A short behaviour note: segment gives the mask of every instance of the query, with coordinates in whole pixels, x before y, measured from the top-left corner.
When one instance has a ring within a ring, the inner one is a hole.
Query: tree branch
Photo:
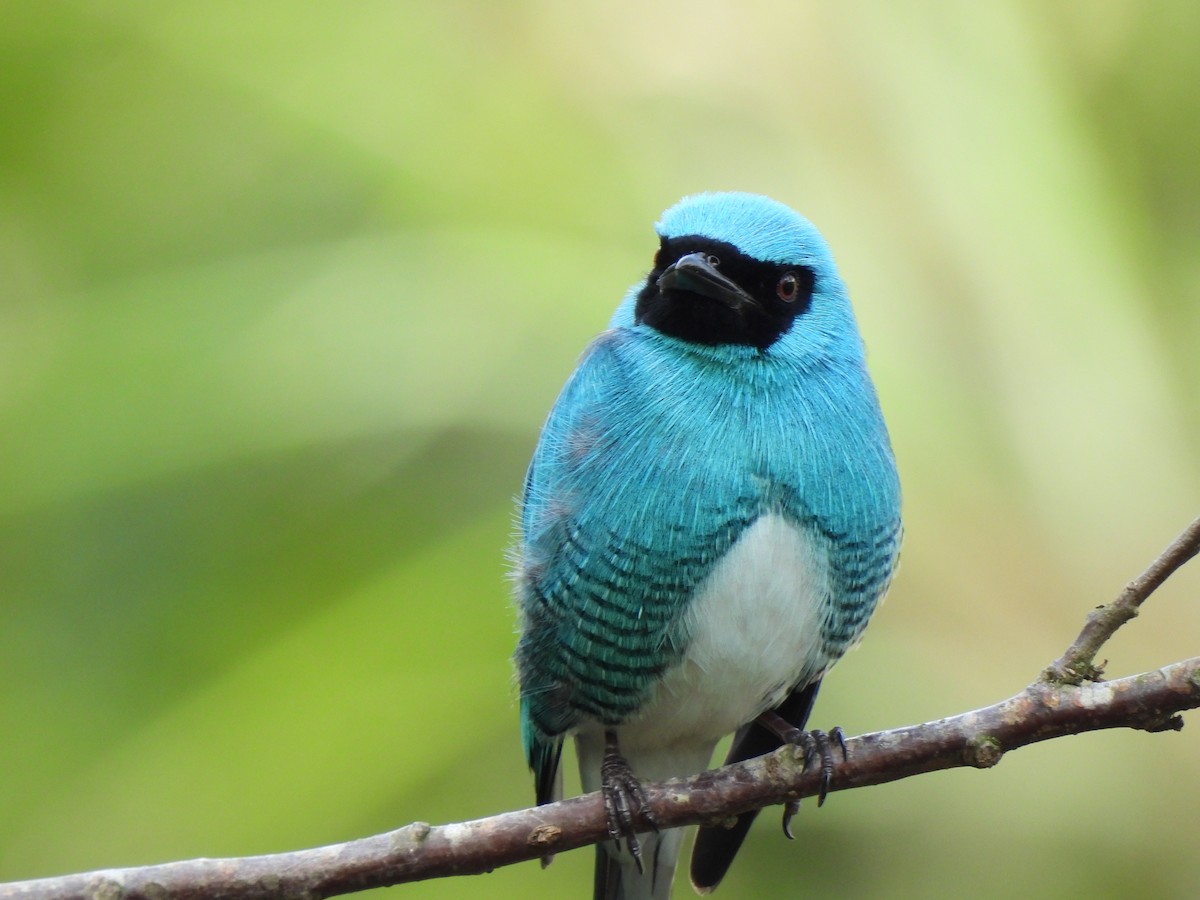
[[[1095,655],[1120,627],[1138,615],[1141,604],[1177,569],[1200,552],[1200,518],[1197,518],[1144,572],[1128,584],[1119,596],[1111,603],[1095,608],[1088,616],[1083,630],[1063,655],[1043,672],[1043,681],[1060,684],[1080,684],[1087,680],[1097,680],[1103,671],[1103,666],[1094,665]]]
[[[0,884],[0,900],[166,900],[268,900],[309,900],[429,878],[482,873],[506,865],[596,843],[607,837],[603,801],[596,792],[553,804],[440,827],[421,823],[359,840],[289,853],[218,860],[203,859]],[[1162,582],[1200,550],[1200,518],[1112,603],[1090,613],[1082,632],[1061,659],[1046,669],[1041,679],[1008,700],[981,709],[933,722],[849,738],[846,758],[835,770],[830,791],[886,783],[930,771],[963,766],[991,767],[1009,750],[1069,734],[1122,727],[1153,731],[1181,729],[1180,711],[1200,707],[1200,656],[1153,671],[1107,682],[1086,681],[1096,652]],[[804,769],[803,752],[787,745],[766,756],[696,775],[644,787],[657,822],[663,827],[718,822],[745,811],[819,793],[820,772]]]

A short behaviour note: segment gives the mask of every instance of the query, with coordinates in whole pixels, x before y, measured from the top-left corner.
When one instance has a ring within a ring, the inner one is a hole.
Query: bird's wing
[[[608,332],[593,344],[564,389],[546,423],[526,481],[518,591],[523,620],[517,663],[522,686],[522,712],[527,750],[541,790],[551,783],[558,758],[553,746],[584,718],[616,723],[640,708],[662,674],[680,658],[687,641],[681,614],[696,587],[752,520],[747,498],[717,505],[702,481],[704,451],[683,422],[670,422],[670,392],[652,383],[621,348],[622,331]]]

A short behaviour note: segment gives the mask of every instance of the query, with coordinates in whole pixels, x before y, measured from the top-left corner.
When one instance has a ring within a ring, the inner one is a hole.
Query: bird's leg
[[[805,731],[790,723],[775,711],[769,710],[761,713],[757,722],[785,743],[801,747],[804,752],[804,766],[805,770],[818,757],[821,762],[821,777],[818,798],[818,807],[824,804],[834,769],[834,759],[832,745],[835,740],[840,749],[843,762],[847,760],[847,745],[842,727],[835,727],[828,733],[817,730]],[[783,832],[788,839],[793,839],[789,823],[800,808],[800,799],[786,802],[783,815]]]
[[[607,818],[609,836],[619,847],[623,837],[640,873],[644,872],[640,846],[634,827],[634,807],[638,810],[647,823],[657,832],[657,825],[651,813],[645,794],[628,761],[621,755],[615,729],[607,729],[605,733],[605,751],[601,767],[602,790]]]

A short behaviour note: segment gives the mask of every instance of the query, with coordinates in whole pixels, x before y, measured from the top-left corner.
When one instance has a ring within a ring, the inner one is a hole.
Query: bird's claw
[[[845,733],[841,727],[835,727],[827,733],[819,730],[804,731],[793,728],[781,737],[789,743],[801,748],[804,753],[804,767],[805,771],[816,760],[820,759],[821,775],[818,796],[818,807],[824,804],[830,785],[835,766],[833,746],[835,743],[840,750],[843,763],[848,760]],[[782,826],[784,834],[789,840],[794,839],[790,826],[791,820],[800,809],[800,799],[788,800],[784,807]]]
[[[637,838],[634,822],[635,810],[655,832],[659,829],[651,812],[643,787],[634,774],[629,763],[620,753],[614,735],[606,743],[606,750],[601,766],[602,793],[607,817],[608,834],[619,849],[623,839],[640,872],[644,872],[640,844]]]
[[[786,802],[784,806],[782,825],[784,835],[789,840],[794,840],[794,836],[791,830],[790,825],[791,821],[799,811],[801,803],[800,799],[791,799]]]
[[[845,736],[841,727],[834,727],[828,734],[818,730],[809,732],[813,739],[813,751],[806,750],[805,768],[809,765],[813,756],[819,756],[821,761],[821,775],[820,788],[818,796],[818,807],[822,806],[825,801],[830,784],[834,769],[832,742],[836,742],[841,752],[842,761],[847,762],[847,746]]]

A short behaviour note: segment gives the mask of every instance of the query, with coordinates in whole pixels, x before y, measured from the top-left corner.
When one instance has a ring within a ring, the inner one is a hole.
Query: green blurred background
[[[903,475],[908,533],[901,573],[865,642],[830,678],[813,723],[854,733],[928,720],[998,700],[1022,688],[1070,642],[1089,607],[1108,599],[1200,511],[1200,304],[1200,5],[1193,2],[778,3],[41,2],[0,6],[0,880],[189,857],[254,854],[338,841],[420,820],[458,821],[527,805],[533,797],[519,751],[510,663],[515,627],[504,575],[512,505],[541,420],[582,348],[651,260],[658,212],[701,188],[763,191],[802,210],[826,232],[852,291]],[[1183,734],[1092,734],[1019,751],[990,772],[955,771],[840,795],[797,819],[799,841],[783,842],[775,813],[765,816],[719,896],[1195,897],[1199,892],[1200,717]],[[1106,648],[1111,674],[1127,674],[1200,653],[1200,573],[1185,570]],[[395,888],[411,898],[589,896],[590,851],[492,874]]]

